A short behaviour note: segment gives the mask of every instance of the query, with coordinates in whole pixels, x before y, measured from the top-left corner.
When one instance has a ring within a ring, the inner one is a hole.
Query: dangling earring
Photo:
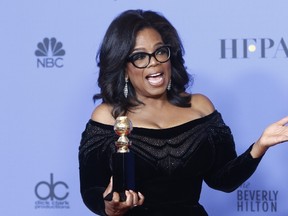
[[[168,91],[171,90],[171,80],[170,78],[167,88]]]
[[[125,77],[125,84],[123,93],[124,93],[125,98],[129,97],[128,96],[128,77]]]

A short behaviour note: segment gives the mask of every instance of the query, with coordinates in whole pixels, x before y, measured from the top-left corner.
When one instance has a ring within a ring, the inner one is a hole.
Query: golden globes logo
[[[220,39],[220,59],[245,59],[256,58],[260,59],[273,58],[288,58],[288,49],[284,38],[277,39],[265,38],[245,38],[241,39]]]

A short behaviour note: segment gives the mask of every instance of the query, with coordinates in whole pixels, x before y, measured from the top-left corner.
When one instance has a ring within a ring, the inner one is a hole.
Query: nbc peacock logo
[[[63,58],[62,58],[65,54],[65,50],[63,49],[63,45],[61,42],[57,41],[55,37],[49,38],[47,38],[47,37],[43,39],[43,41],[38,43],[37,46],[37,51],[36,49],[35,54],[38,58],[37,59],[37,67],[47,68],[51,68],[55,67],[59,68],[63,67]]]

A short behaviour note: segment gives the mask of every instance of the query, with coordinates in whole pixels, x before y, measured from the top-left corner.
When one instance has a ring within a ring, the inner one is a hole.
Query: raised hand
[[[288,120],[288,116],[268,126],[254,145],[251,151],[251,155],[255,158],[260,157],[264,154],[269,147],[288,141],[288,125],[287,127]]]

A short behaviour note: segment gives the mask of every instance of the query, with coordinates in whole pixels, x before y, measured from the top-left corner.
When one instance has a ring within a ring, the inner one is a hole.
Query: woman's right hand
[[[105,207],[105,211],[108,216],[121,216],[123,215],[132,208],[143,204],[145,199],[143,195],[139,192],[137,193],[131,190],[127,190],[126,192],[125,190],[126,199],[124,202],[120,202],[120,197],[119,193],[115,192],[113,192],[113,196],[111,201],[108,201],[104,199]],[[112,192],[112,188],[113,182],[112,183],[112,178],[111,176],[110,182],[108,186],[103,194],[103,198],[107,196],[108,194]]]

